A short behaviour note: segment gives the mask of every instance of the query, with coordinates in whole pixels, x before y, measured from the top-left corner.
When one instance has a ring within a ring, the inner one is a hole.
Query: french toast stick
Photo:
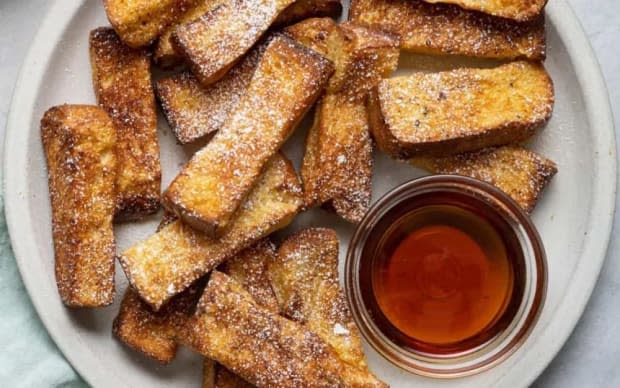
[[[167,364],[175,358],[177,351],[178,336],[192,313],[206,283],[206,279],[201,279],[184,291],[176,295],[158,311],[154,311],[151,307],[141,300],[137,292],[128,286],[120,306],[119,312],[113,323],[113,334],[121,341],[131,348],[163,364]]]
[[[185,144],[195,141],[219,130],[238,103],[242,95],[246,90],[258,63],[261,53],[262,45],[250,51],[243,60],[236,65],[221,79],[208,87],[202,87],[196,78],[189,72],[179,74],[157,81],[156,86],[157,96],[161,103],[162,109],[171,129],[180,144]]]
[[[153,61],[160,67],[166,69],[170,69],[183,63],[183,58],[175,50],[170,40],[175,29],[182,25],[193,22],[216,7],[226,2],[226,0],[202,0],[197,2],[179,17],[175,23],[169,26],[163,31],[158,40],[153,55]]]
[[[267,265],[277,254],[273,245],[267,238],[260,241],[254,246],[245,250],[232,259],[228,260],[218,267],[218,269],[237,281],[253,298],[256,303],[269,310],[277,313],[279,309],[278,303],[270,283],[267,273]],[[216,388],[244,388],[253,386],[220,364],[209,361],[214,364],[211,366],[205,365],[203,372],[203,387],[212,386]],[[213,385],[208,385],[211,381]]]
[[[189,288],[171,298],[159,311],[155,311],[141,300],[137,292],[129,286],[126,291],[118,314],[114,321],[113,332],[116,337],[130,347],[164,364],[170,362],[176,355],[178,342],[183,341],[184,329],[187,320],[194,311],[195,306],[206,284],[206,278],[202,278],[193,283]],[[268,240],[262,240],[255,245],[241,252],[227,262],[224,270],[243,285],[246,290],[261,304],[277,312],[278,305],[266,275],[267,262],[275,255],[275,250]],[[164,218],[160,226],[163,227],[172,220]]]
[[[451,4],[430,4],[420,0],[352,0],[349,13],[349,19],[357,23],[377,27],[401,36],[401,49],[424,54],[447,54],[499,59],[514,59],[543,60],[546,54],[545,29],[544,15],[523,23],[463,9]]]
[[[551,116],[554,100],[553,83],[541,63],[518,61],[488,69],[465,68],[436,73],[415,73],[411,75],[383,80],[371,93],[369,100],[369,115],[372,133],[380,149],[396,157],[403,158],[426,155],[442,156],[478,150],[488,147],[522,142],[546,123]]]
[[[177,27],[172,34],[170,40],[176,52],[182,55],[193,73],[203,86],[207,86],[223,77],[226,72],[252,47],[274,22],[279,13],[291,4],[295,0],[230,0],[221,4],[194,21]]]
[[[329,82],[326,93],[317,106],[314,124],[309,131],[302,170],[306,206],[328,205],[349,222],[359,222],[369,207],[371,196],[372,161],[372,141],[370,137],[365,102],[368,91],[382,79],[390,75],[397,65],[399,55],[398,40],[397,36],[374,29],[355,25],[349,22],[337,25],[330,19],[309,19],[284,29],[287,35],[314,50],[323,53],[334,62],[336,70]]]
[[[322,228],[313,228],[300,231],[287,239],[281,246],[273,260],[269,261],[268,270],[269,278],[279,304],[281,314],[304,325],[308,329],[316,333],[335,349],[340,359],[347,363],[363,370],[367,370],[367,365],[363,351],[360,333],[351,315],[345,295],[339,283],[338,270],[339,240],[334,230]]]
[[[342,386],[367,387],[383,387],[387,386],[368,372],[352,366],[340,360],[333,349],[316,334],[297,322],[285,318],[258,305],[239,283],[221,272],[214,271],[199,303],[195,314],[188,325],[190,332],[188,345],[197,352],[217,361],[247,381],[257,386],[301,386],[324,387]]]
[[[118,196],[116,214],[116,220],[135,219],[156,212],[160,206],[161,172],[155,100],[151,81],[149,53],[143,49],[133,49],[122,43],[113,29],[103,27],[91,31],[89,40],[93,82],[98,104],[107,111],[114,123],[116,130],[116,150],[118,169],[116,184]]]
[[[419,157],[410,159],[409,163],[435,173],[464,175],[485,181],[497,187],[513,198],[526,212],[531,213],[544,189],[557,172],[557,167],[554,162],[542,156],[518,146],[505,146],[445,157]]]
[[[291,134],[296,125],[320,94],[333,70],[332,64],[325,58],[282,35],[275,35],[267,45],[247,88],[233,111],[220,129],[206,146],[195,154],[163,194],[163,205],[176,214],[186,223],[210,236],[217,236],[224,232],[237,209],[260,175],[265,164]]]
[[[131,284],[148,304],[155,309],[159,309],[169,298],[185,289],[194,281],[210,271],[218,265],[272,232],[286,226],[300,210],[302,203],[302,194],[300,184],[292,165],[283,155],[278,153],[268,164],[264,172],[241,207],[230,227],[219,239],[212,239],[177,220],[169,224],[157,233],[145,240],[134,245],[122,253],[119,260]]]
[[[519,21],[527,21],[532,19],[539,15],[542,11],[548,0],[458,0],[423,0],[429,3],[440,3],[453,4],[465,9],[482,12],[491,15]]]
[[[183,59],[174,49],[170,41],[170,37],[176,28],[180,25],[188,23],[193,21],[224,2],[224,0],[207,0],[200,2],[188,10],[184,15],[179,18],[178,23],[167,28],[158,41],[153,57],[154,61],[159,67],[167,69],[174,67],[183,63]],[[297,0],[283,10],[277,17],[272,26],[276,27],[294,23],[301,20],[312,17],[330,17],[335,18],[340,15],[342,8],[340,0]]]
[[[114,126],[106,112],[96,106],[76,105],[60,105],[46,111],[41,121],[41,135],[47,163],[49,189],[52,213],[52,231],[54,247],[56,283],[63,303],[70,307],[99,307],[111,304],[114,297],[114,266],[115,244],[112,225],[115,203],[116,156],[114,152],[116,139]]]
[[[111,24],[124,43],[131,47],[136,48],[146,46],[153,42],[168,26],[172,24],[191,7],[203,0],[104,0],[104,4],[107,16]]]

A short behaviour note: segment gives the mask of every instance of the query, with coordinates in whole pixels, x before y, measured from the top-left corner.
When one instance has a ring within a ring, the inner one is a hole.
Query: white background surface
[[[620,337],[616,334],[620,326],[620,305],[616,296],[620,291],[620,264],[616,258],[620,253],[620,243],[613,237],[610,248],[599,282],[584,315],[573,334],[558,356],[537,382],[537,386],[571,387],[620,386]],[[6,117],[15,80],[21,63],[31,40],[48,6],[48,0],[0,0],[0,138],[4,137]],[[596,51],[607,81],[615,116],[620,118],[620,24],[618,15],[620,11],[620,2],[616,0],[569,0],[575,9]]]

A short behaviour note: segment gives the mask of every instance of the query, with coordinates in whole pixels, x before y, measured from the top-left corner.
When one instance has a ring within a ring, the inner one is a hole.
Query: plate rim
[[[594,52],[582,27],[570,5],[564,0],[553,0],[547,6],[547,15],[552,21],[567,51],[583,93],[588,122],[593,129],[594,159],[598,176],[594,181],[590,220],[596,220],[596,227],[587,229],[589,233],[584,242],[581,257],[589,256],[590,260],[579,260],[573,276],[588,279],[587,286],[569,288],[558,305],[554,314],[564,319],[552,318],[543,330],[554,333],[546,342],[546,346],[539,346],[537,355],[538,363],[513,368],[498,379],[496,385],[507,382],[517,373],[525,386],[531,384],[549,364],[569,337],[583,313],[596,284],[605,259],[611,235],[616,201],[617,165],[615,132],[610,101],[605,82]],[[78,338],[68,338],[62,335],[61,328],[47,311],[44,298],[37,291],[37,276],[32,274],[27,267],[27,258],[37,256],[37,248],[26,239],[17,239],[30,229],[32,218],[22,216],[30,213],[20,188],[24,187],[25,181],[19,171],[9,166],[14,164],[27,166],[27,152],[20,152],[21,148],[26,148],[27,131],[19,130],[32,127],[35,98],[41,86],[49,60],[60,39],[80,8],[85,4],[85,0],[68,2],[56,0],[51,6],[31,43],[17,79],[8,115],[4,145],[3,183],[5,215],[11,244],[21,276],[31,300],[48,333],[64,356],[85,381],[94,386],[103,385],[113,378],[118,386],[125,386],[120,377],[96,367],[96,358],[86,357],[73,349],[81,342]]]

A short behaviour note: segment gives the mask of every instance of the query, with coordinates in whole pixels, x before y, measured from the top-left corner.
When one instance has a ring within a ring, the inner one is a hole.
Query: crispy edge
[[[178,221],[173,222],[151,237],[130,247],[118,259],[130,282],[144,300],[155,310],[159,309],[169,298],[185,289],[188,285],[240,251],[276,230],[283,228],[291,221],[301,208],[302,200],[301,186],[291,162],[279,153],[268,164],[263,175],[244,203],[228,231],[221,236],[218,240],[214,240]]]
[[[425,2],[433,4],[438,3],[454,4],[466,10],[482,12],[491,15],[515,20],[521,22],[528,21],[533,19],[541,14],[548,0],[532,0],[528,1],[518,0],[514,0],[512,4],[496,4],[496,8],[491,4],[494,2],[486,2],[478,0],[424,0]]]
[[[371,200],[372,160],[373,147],[370,136],[365,104],[366,95],[371,87],[390,74],[397,66],[399,54],[397,36],[378,30],[361,26],[349,22],[337,25],[330,19],[307,19],[285,29],[285,33],[308,47],[325,55],[335,63],[336,71],[330,80],[326,95],[322,98],[317,107],[313,126],[309,130],[301,173],[304,184],[306,207],[322,205],[334,211],[349,222],[359,222],[367,210]]]
[[[160,206],[161,172],[157,132],[155,100],[151,83],[150,62],[147,51],[133,49],[123,44],[116,33],[110,28],[101,27],[90,32],[89,47],[92,69],[93,84],[98,103],[111,117],[115,127],[117,140],[116,153],[118,159],[116,220],[133,220],[157,212]]]
[[[273,23],[274,26],[282,26],[310,18],[320,18],[327,17],[335,19],[342,13],[342,5],[340,0],[297,0],[282,11]]]
[[[406,121],[413,121],[415,113],[399,109],[402,114],[398,115],[386,113],[391,104],[396,104],[395,99],[403,99],[394,95],[394,91],[390,89],[390,83],[399,82],[396,78],[383,81],[370,92],[368,108],[371,131],[379,148],[394,157],[403,159],[419,156],[444,156],[473,151],[495,146],[519,143],[527,139],[548,122],[553,110],[554,94],[552,81],[541,63],[518,61],[502,65],[492,69],[481,69],[465,68],[431,74],[418,73],[401,79],[416,80],[416,87],[409,89],[409,93],[419,92],[416,98],[420,101],[422,95],[430,96],[431,91],[424,88],[438,89],[442,87],[463,90],[466,81],[476,82],[469,86],[470,91],[480,94],[486,90],[488,99],[496,100],[498,94],[505,95],[508,89],[516,88],[510,81],[504,94],[495,89],[505,84],[492,79],[492,83],[487,82],[493,77],[510,74],[509,72],[536,71],[540,77],[539,81],[545,90],[538,96],[541,101],[532,111],[530,117],[519,117],[491,127],[471,129],[477,117],[472,117],[466,126],[457,127],[458,133],[454,130],[454,123],[445,114],[465,109],[464,103],[442,91],[437,92],[435,111],[443,113],[446,118],[443,126],[436,123],[429,125],[430,115],[426,117],[426,111],[410,126],[402,125],[408,128],[423,125],[434,130],[432,139],[428,130],[425,138],[414,138],[415,130],[411,130],[409,140],[395,133],[394,123],[402,124]],[[479,95],[476,100],[479,110],[488,109],[480,103],[486,102]],[[477,114],[478,110],[468,107],[466,113]],[[411,106],[419,109],[420,103],[415,103]],[[484,82],[491,87],[479,87]],[[488,92],[492,92],[497,96],[489,96]],[[448,108],[444,105],[448,103],[453,104]],[[443,77],[443,81],[439,81],[437,77]],[[438,117],[432,116],[436,122]],[[520,80],[522,76],[513,79]]]
[[[171,362],[177,354],[178,339],[183,331],[187,321],[193,313],[196,305],[206,283],[206,279],[200,279],[186,290],[174,297],[159,310],[155,311],[139,298],[139,294],[130,287],[127,288],[118,313],[113,323],[113,333],[116,338],[131,348],[163,364]]]
[[[116,158],[114,154],[115,133],[112,121],[104,111],[95,106],[77,105],[60,105],[46,111],[41,121],[41,136],[47,162],[49,190],[52,213],[52,228],[55,262],[55,273],[58,290],[64,304],[70,307],[99,307],[111,304],[115,295],[114,280],[114,266],[115,244],[112,226],[115,201]]]
[[[358,23],[377,27],[401,35],[401,48],[408,51],[425,54],[460,55],[486,58],[544,60],[546,55],[545,22],[544,15],[523,23],[465,10],[452,4],[431,4],[418,0],[352,0],[349,13],[349,19]]]
[[[225,0],[202,0],[188,9],[176,22],[165,29],[160,36],[156,45],[153,55],[153,59],[157,66],[164,69],[170,69],[183,63],[183,57],[176,52],[170,40],[173,33],[178,26],[188,23],[193,22],[206,13],[225,2]]]
[[[532,212],[543,191],[558,170],[554,162],[542,156],[518,146],[505,146],[445,157],[421,157],[410,159],[409,163],[434,173],[463,175],[482,180],[495,186],[510,196],[528,213]]]
[[[333,67],[330,61],[281,34],[276,34],[269,42],[246,91],[222,128],[204,148],[196,153],[163,194],[163,206],[174,212],[186,223],[210,236],[218,236],[225,232],[240,205],[260,174],[265,164],[290,135],[303,116],[319,96],[333,71]]]
[[[186,72],[156,81],[156,92],[164,114],[173,132],[179,143],[186,144],[195,141],[219,130],[235,107],[246,90],[258,63],[264,46],[260,45],[249,53],[241,62],[236,65],[220,80],[205,89],[191,73]]]
[[[267,30],[281,11],[293,2],[293,0],[232,0],[216,7],[191,23],[184,24],[177,27],[172,34],[170,40],[175,51],[183,57],[193,73],[203,86],[207,86],[221,79],[259,39]]]
[[[258,304],[271,311],[275,312],[279,311],[278,303],[272,289],[267,274],[267,268],[268,262],[276,256],[276,251],[272,242],[267,238],[260,241],[252,247],[247,249],[219,266],[218,270],[228,275],[233,279],[240,283],[244,290],[250,293],[250,294]],[[240,377],[236,375],[221,365],[209,360],[214,365],[203,373],[203,386],[219,388],[243,388],[252,386]],[[210,381],[212,385],[208,385]]]
[[[368,373],[350,366],[339,359],[332,348],[313,332],[308,330],[298,323],[282,317],[258,305],[238,282],[218,271],[214,271],[200,301],[196,312],[189,326],[195,335],[190,335],[188,345],[196,351],[219,362],[232,371],[251,383],[260,386],[373,386],[384,387],[387,386]]]
[[[145,0],[141,1],[111,0],[104,0],[104,5],[108,19],[113,27],[125,44],[131,47],[137,48],[147,46],[155,40],[168,26],[176,21],[188,8],[202,0]]]
[[[303,324],[310,330],[316,333],[334,348],[341,360],[362,370],[368,369],[362,346],[360,333],[353,319],[344,293],[339,283],[338,267],[339,247],[338,237],[333,230],[324,228],[309,228],[291,235],[281,246],[277,255],[268,264],[268,276],[280,307],[280,314]]]

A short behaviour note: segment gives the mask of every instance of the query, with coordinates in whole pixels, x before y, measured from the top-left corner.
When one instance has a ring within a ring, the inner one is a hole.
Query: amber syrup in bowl
[[[364,336],[375,349],[394,364],[412,372],[433,377],[457,377],[476,373],[491,367],[512,354],[525,339],[532,328],[543,305],[547,282],[545,255],[542,243],[530,219],[514,201],[493,186],[471,178],[447,175],[438,175],[418,179],[400,186],[387,194],[373,206],[357,228],[350,245],[345,266],[346,289],[353,314]]]

